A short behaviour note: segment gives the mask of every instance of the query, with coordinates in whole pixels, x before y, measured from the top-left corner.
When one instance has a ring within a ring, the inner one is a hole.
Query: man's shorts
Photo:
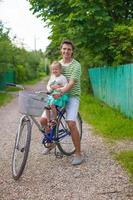
[[[70,97],[68,102],[66,106],[66,121],[70,121],[68,120],[72,121],[76,121],[78,111],[79,105],[79,100],[75,97]],[[43,118],[46,118],[46,111],[44,111],[42,115]],[[51,120],[53,118],[52,111],[51,113]]]

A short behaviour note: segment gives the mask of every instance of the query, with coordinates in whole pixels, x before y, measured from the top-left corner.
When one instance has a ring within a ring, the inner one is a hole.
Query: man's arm
[[[75,80],[70,80],[68,84],[64,87],[59,90],[63,93],[70,91],[68,90],[71,90],[71,87],[72,89],[75,84]]]
[[[70,89],[71,91],[71,87],[72,89],[75,84],[75,80],[70,80],[68,84],[64,87],[60,89],[58,89],[60,92],[60,94],[55,94],[52,96],[56,99],[57,99],[65,93],[69,91]]]

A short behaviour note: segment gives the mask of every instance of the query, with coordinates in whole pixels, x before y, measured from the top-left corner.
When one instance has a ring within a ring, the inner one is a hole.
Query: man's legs
[[[71,134],[72,140],[75,147],[75,155],[77,156],[81,156],[80,140],[80,137],[79,132],[77,128],[76,123],[75,121],[67,121]]]
[[[75,149],[75,156],[72,162],[73,165],[77,165],[82,163],[83,159],[82,155],[81,157],[81,152],[80,137],[78,129],[76,125],[76,121],[78,112],[79,104],[79,100],[77,98],[73,97],[71,97],[66,107],[66,120],[68,124],[69,128],[71,132],[71,135],[72,139]]]

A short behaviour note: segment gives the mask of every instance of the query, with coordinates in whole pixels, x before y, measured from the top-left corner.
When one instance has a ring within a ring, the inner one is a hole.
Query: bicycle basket
[[[37,94],[35,92],[31,91],[20,91],[19,94],[19,101],[18,99],[19,107],[19,112],[23,114],[35,116],[37,117],[42,115],[41,114],[43,113],[44,108],[47,104],[47,95],[43,93]]]

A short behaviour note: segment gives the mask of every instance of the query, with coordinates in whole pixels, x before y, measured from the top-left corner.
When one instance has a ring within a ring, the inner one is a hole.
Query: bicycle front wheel
[[[64,113],[63,116],[60,117],[58,121],[57,130],[57,137],[59,140],[57,144],[59,150],[65,155],[70,156],[75,152],[75,148],[72,140],[70,130],[65,119],[66,113]],[[80,136],[80,141],[82,137],[82,122],[80,114],[78,113],[76,121],[76,125]]]
[[[15,180],[19,179],[19,178],[22,174],[25,167],[28,156],[30,144],[31,138],[31,124],[30,120],[27,116],[23,116],[20,121],[20,124],[17,133],[15,141],[15,144],[13,152],[12,163],[12,175]]]

